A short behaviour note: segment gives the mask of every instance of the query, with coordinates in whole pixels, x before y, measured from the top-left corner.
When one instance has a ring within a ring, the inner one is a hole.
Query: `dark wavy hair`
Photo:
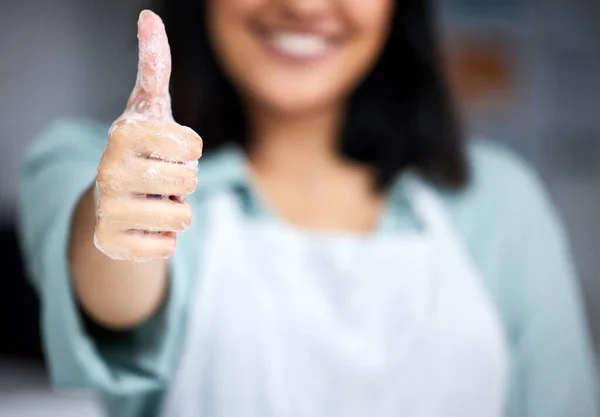
[[[386,190],[397,175],[407,168],[413,168],[426,179],[445,188],[459,188],[467,183],[469,175],[458,117],[447,85],[437,35],[433,7],[430,0],[397,0],[389,37],[378,62],[351,96],[344,128],[339,139],[339,150],[345,158],[374,167],[377,174],[375,186],[380,190]],[[162,18],[165,24],[172,50],[173,67],[171,90],[174,116],[177,121],[194,129],[202,135],[207,153],[226,143],[233,141],[245,147],[248,123],[245,119],[240,98],[214,57],[207,33],[205,0],[153,0],[153,8]]]

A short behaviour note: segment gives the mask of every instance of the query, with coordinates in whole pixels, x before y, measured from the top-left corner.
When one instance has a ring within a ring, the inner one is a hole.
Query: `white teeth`
[[[285,33],[278,33],[271,36],[272,45],[282,52],[289,55],[294,55],[300,57],[308,57],[320,55],[327,51],[328,44],[327,40],[321,36],[309,34]]]

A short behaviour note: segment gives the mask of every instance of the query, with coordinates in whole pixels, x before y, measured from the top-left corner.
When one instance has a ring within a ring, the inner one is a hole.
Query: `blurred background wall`
[[[531,161],[541,173],[562,216],[569,232],[595,339],[600,339],[600,156],[600,2],[596,0],[440,0],[441,24],[444,30],[453,82],[462,103],[468,129],[473,136],[482,136],[501,141]],[[118,115],[133,85],[136,69],[135,21],[143,1],[41,0],[0,1],[0,221],[3,264],[18,266],[18,252],[14,237],[14,227],[19,166],[24,151],[33,138],[52,120],[58,117],[92,117],[110,121]],[[49,394],[43,368],[35,359],[39,356],[35,301],[20,272],[13,274],[4,269],[0,286],[0,415],[92,416],[100,413],[87,397],[59,397]],[[36,410],[25,411],[32,399],[37,402]]]

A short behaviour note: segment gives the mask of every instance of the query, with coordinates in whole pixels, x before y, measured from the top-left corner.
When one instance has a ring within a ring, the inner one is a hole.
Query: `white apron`
[[[482,285],[481,280],[434,192],[416,180],[409,189],[413,208],[423,226],[418,232],[364,236],[302,232],[276,219],[257,220],[243,214],[239,200],[233,193],[217,195],[210,200],[207,221],[210,230],[204,243],[196,295],[190,308],[188,333],[175,377],[165,402],[164,415],[168,417],[501,417],[508,369],[505,344],[498,316]]]

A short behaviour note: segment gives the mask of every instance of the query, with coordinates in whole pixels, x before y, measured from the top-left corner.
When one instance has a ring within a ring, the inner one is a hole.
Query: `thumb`
[[[164,25],[159,16],[149,10],[145,10],[140,13],[138,24],[138,36],[139,50],[138,73],[135,87],[128,103],[128,109],[136,112],[145,114],[152,118],[162,118],[171,117],[169,86],[171,71],[171,53]]]

